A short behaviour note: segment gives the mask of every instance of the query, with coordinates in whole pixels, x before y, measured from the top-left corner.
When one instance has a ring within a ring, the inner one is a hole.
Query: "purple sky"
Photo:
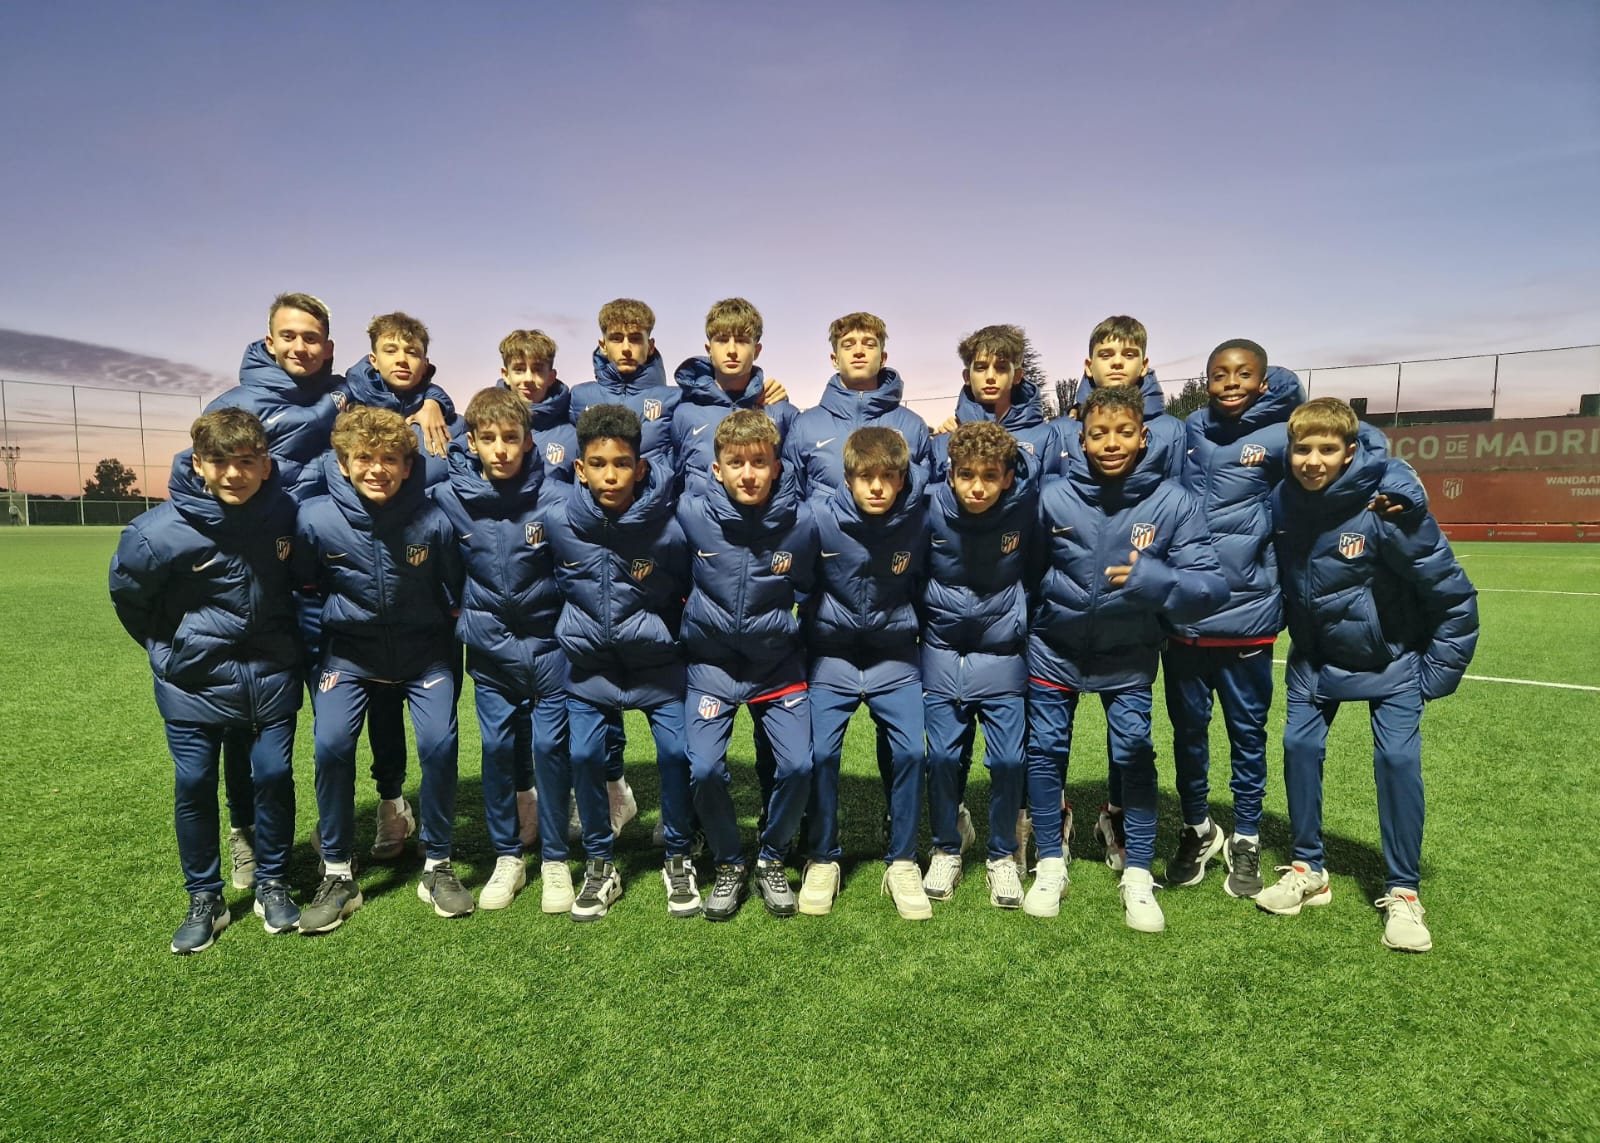
[[[515,326],[541,325],[558,339],[563,377],[586,380],[598,305],[619,294],[650,301],[668,368],[701,349],[703,312],[715,298],[743,293],[766,314],[764,366],[808,406],[829,374],[825,328],[835,315],[868,308],[889,322],[889,354],[927,416],[944,410],[960,379],[954,344],[965,331],[999,320],[1025,325],[1053,377],[1079,371],[1090,326],[1109,313],[1132,312],[1151,328],[1151,360],[1165,377],[1193,375],[1218,340],[1249,335],[1294,367],[1600,342],[1600,8],[1585,1],[1509,4],[848,4],[376,5],[76,4],[12,6],[1,43],[0,326],[171,359],[230,377],[277,290],[308,289],[331,303],[341,368],[363,352],[367,317],[400,307],[430,324],[441,382],[462,399],[497,375],[496,341]],[[1600,387],[1600,358],[1591,352],[1555,369],[1555,413]]]

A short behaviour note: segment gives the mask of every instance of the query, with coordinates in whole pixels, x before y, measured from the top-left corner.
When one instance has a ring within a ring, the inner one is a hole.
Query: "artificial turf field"
[[[992,909],[983,886],[981,844],[967,858],[967,880],[928,924],[903,923],[878,891],[880,798],[868,724],[858,715],[844,757],[845,890],[832,917],[773,920],[754,898],[731,924],[668,919],[650,835],[657,793],[643,721],[630,722],[629,772],[642,809],[619,843],[626,893],[606,919],[588,926],[539,913],[537,880],[510,910],[443,922],[415,897],[418,860],[361,874],[367,905],[337,932],[314,939],[264,934],[244,892],[227,890],[235,922],[205,954],[175,958],[167,944],[186,907],[171,823],[171,770],[142,652],[117,626],[104,585],[115,529],[0,531],[0,786],[5,800],[0,903],[0,1138],[929,1139],[1591,1139],[1600,1137],[1600,925],[1585,893],[1600,819],[1600,692],[1469,680],[1424,720],[1428,808],[1422,893],[1436,950],[1408,957],[1380,946],[1382,874],[1365,710],[1348,708],[1329,739],[1326,820],[1333,905],[1280,919],[1224,895],[1216,865],[1199,887],[1161,892],[1168,931],[1148,936],[1124,927],[1115,882],[1087,834],[1104,793],[1103,721],[1093,700],[1081,705],[1069,786],[1079,822],[1070,893],[1054,921]],[[1600,687],[1600,548],[1479,543],[1457,549],[1481,593],[1482,636],[1472,674]],[[463,700],[456,866],[475,890],[494,863],[484,834],[470,684]],[[309,708],[302,714],[294,890],[308,900],[315,878]],[[1287,822],[1280,782],[1281,697],[1275,707],[1263,865],[1286,860]],[[1160,698],[1155,731],[1163,780],[1157,878],[1179,828]],[[741,716],[734,764],[748,850],[755,814],[747,721]],[[360,764],[357,842],[369,843],[375,796]],[[1225,763],[1213,772],[1215,815],[1231,825]],[[986,779],[975,771],[969,803],[983,804]]]

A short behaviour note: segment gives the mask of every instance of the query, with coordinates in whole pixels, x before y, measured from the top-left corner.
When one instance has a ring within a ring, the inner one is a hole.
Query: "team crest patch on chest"
[[[346,396],[342,391],[335,390],[329,394],[337,410],[341,412],[346,411],[347,401]]]
[[[275,544],[277,558],[281,561],[287,560],[290,556],[292,549],[292,538],[288,536],[277,537]]]
[[[1016,551],[1020,542],[1020,531],[1011,531],[1004,534],[1001,538],[1000,550],[1002,554],[1010,554]]]
[[[1365,546],[1365,538],[1362,533],[1341,533],[1339,538],[1338,549],[1341,556],[1347,560],[1354,560],[1363,554]]]
[[[771,558],[771,572],[775,575],[783,575],[789,572],[792,565],[792,553],[785,551],[776,551]]]
[[[1263,464],[1267,456],[1265,447],[1259,444],[1245,444],[1241,450],[1239,458],[1239,463],[1244,466],[1255,466]]]
[[[565,453],[564,446],[558,442],[552,442],[546,445],[545,454],[545,459],[548,464],[559,465],[564,461]]]
[[[644,419],[652,421],[660,419],[662,412],[662,406],[660,400],[656,399],[646,399],[643,403],[643,413]]]
[[[890,569],[893,575],[903,575],[909,567],[911,556],[911,552],[904,551],[894,553],[891,562]]]
[[[1035,447],[1032,443],[1023,441],[1017,441],[1018,445],[1030,455],[1035,455]]]
[[[702,719],[713,719],[720,713],[721,705],[719,700],[709,695],[704,695],[700,698],[697,708],[697,712]]]
[[[331,690],[336,684],[339,678],[339,673],[335,671],[324,671],[317,686],[320,693],[325,693]]]
[[[534,546],[542,544],[545,539],[544,525],[540,522],[527,522],[525,526],[525,539],[528,544]]]
[[[1130,533],[1130,544],[1137,550],[1144,550],[1154,541],[1156,534],[1156,525],[1149,523],[1135,523]]]
[[[407,546],[405,558],[408,564],[414,567],[419,567],[427,561],[430,553],[430,546],[426,544],[415,544]]]
[[[646,558],[632,560],[630,567],[630,576],[640,583],[649,576],[655,568],[653,560]]]

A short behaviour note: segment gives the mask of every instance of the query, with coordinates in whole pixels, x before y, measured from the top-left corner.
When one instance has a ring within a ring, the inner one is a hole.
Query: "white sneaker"
[[[538,798],[536,789],[516,791],[516,803],[518,822],[518,838],[525,850],[532,849],[537,843],[539,830],[538,819]]]
[[[1375,906],[1387,913],[1382,943],[1388,948],[1398,951],[1422,953],[1432,949],[1431,935],[1423,920],[1425,912],[1414,889],[1397,888],[1375,902]]]
[[[931,904],[923,888],[921,874],[916,862],[909,860],[896,860],[888,863],[880,887],[880,892],[891,896],[901,917],[908,920],[930,920],[933,914]]]
[[[960,856],[937,851],[931,857],[928,871],[923,881],[923,887],[927,897],[934,900],[949,900],[953,895],[956,887],[962,879],[963,870]]]
[[[565,862],[543,862],[541,866],[541,912],[549,914],[568,913],[575,898],[570,866]]]
[[[394,801],[379,799],[374,840],[370,851],[373,859],[383,861],[392,860],[399,857],[403,851],[405,841],[416,832],[416,821],[412,809],[403,797]]]
[[[1149,870],[1130,867],[1124,871],[1118,888],[1124,904],[1126,924],[1135,931],[1154,933],[1163,931],[1165,926],[1164,915],[1154,896],[1154,880]]]
[[[624,826],[637,817],[638,809],[636,798],[625,778],[607,782],[611,826],[614,838],[619,836]]]
[[[1067,892],[1069,881],[1066,862],[1063,857],[1040,858],[1036,871],[1034,883],[1023,899],[1022,908],[1027,915],[1046,918],[1058,916],[1061,901]]]
[[[1012,856],[986,862],[986,878],[989,890],[991,905],[1004,909],[1016,909],[1021,907],[1023,902],[1023,891],[1017,863]]]
[[[798,911],[804,915],[820,916],[829,914],[839,894],[840,884],[840,865],[834,862],[807,862],[804,868],[801,888],[798,895]]]
[[[511,905],[526,883],[526,865],[523,858],[503,855],[498,857],[493,873],[480,891],[478,905],[481,909],[492,910],[503,909]]]
[[[1284,875],[1274,884],[1262,890],[1255,898],[1256,905],[1265,911],[1279,915],[1292,916],[1298,915],[1304,906],[1322,906],[1331,903],[1331,888],[1326,871],[1312,871],[1306,862],[1295,861],[1290,865],[1277,868]]]
[[[964,802],[958,806],[957,817],[957,828],[959,840],[959,854],[965,854],[977,839],[970,811]]]

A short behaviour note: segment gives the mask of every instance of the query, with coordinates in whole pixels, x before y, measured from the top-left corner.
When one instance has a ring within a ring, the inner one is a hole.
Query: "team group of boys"
[[[1420,482],[1341,401],[1304,401],[1299,381],[1250,340],[1224,341],[1207,360],[1208,405],[1181,422],[1166,414],[1137,320],[1111,317],[1092,331],[1078,407],[1047,422],[1015,326],[987,326],[960,342],[964,381],[954,416],[935,432],[904,405],[880,318],[855,312],[831,324],[832,376],[817,407],[800,413],[758,366],[762,318],[743,298],[718,302],[707,315],[706,354],[686,361],[668,384],[648,305],[622,298],[601,308],[593,382],[570,388],[556,377],[554,341],[534,329],[504,339],[500,384],[475,394],[461,416],[432,378],[426,327],[399,312],[372,320],[370,355],[342,377],[333,373],[328,309],[309,294],[274,299],[267,338],[246,349],[239,386],[210,405],[172,466],[171,498],[127,527],[111,566],[111,596],[124,627],[147,649],[176,772],[176,828],[190,906],[171,950],[202,951],[226,925],[217,804],[219,773],[226,784],[235,887],[251,887],[267,932],[327,933],[359,909],[354,816],[357,739],[367,725],[380,804],[372,856],[393,859],[417,831],[425,864],[416,892],[440,917],[466,916],[476,905],[451,865],[462,671],[474,678],[487,830],[497,859],[476,906],[507,908],[526,884],[525,848],[539,847],[542,911],[597,920],[623,892],[612,846],[638,807],[622,773],[623,711],[643,711],[656,744],[665,899],[670,915],[730,919],[753,885],[771,915],[828,914],[840,892],[839,775],[845,727],[863,702],[873,718],[886,801],[884,891],[908,920],[955,894],[975,832],[963,799],[978,726],[990,779],[985,873],[991,904],[1054,917],[1067,891],[1072,812],[1063,789],[1078,696],[1099,694],[1108,722],[1109,796],[1093,827],[1134,930],[1164,929],[1153,876],[1158,785],[1151,725],[1154,680],[1161,662],[1183,821],[1165,884],[1195,886],[1220,854],[1227,893],[1284,916],[1331,900],[1321,841],[1321,776],[1328,726],[1342,701],[1369,703],[1386,882],[1384,944],[1416,952],[1432,947],[1417,894],[1423,819],[1419,726],[1423,702],[1454,691],[1476,644],[1475,593],[1427,510]],[[1274,640],[1286,621],[1291,635],[1284,755],[1293,854],[1275,885],[1262,884],[1259,837]],[[286,882],[295,815],[291,752],[303,689],[311,690],[321,883],[302,912]],[[726,754],[738,708],[752,714],[761,809],[753,874],[743,851]],[[1232,831],[1209,816],[1207,735],[1215,696],[1231,742]],[[405,799],[404,707],[410,709],[421,773],[417,815]],[[925,797],[933,846],[925,872],[915,850]],[[694,858],[703,838],[713,879],[703,898]],[[574,882],[568,836],[584,860]],[[1038,853],[1026,893],[1029,834]],[[803,859],[798,893],[785,867]]]

